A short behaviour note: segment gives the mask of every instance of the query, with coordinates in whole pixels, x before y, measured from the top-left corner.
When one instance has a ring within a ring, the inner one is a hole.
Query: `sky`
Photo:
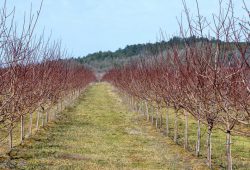
[[[52,35],[52,40],[61,40],[63,45],[73,57],[84,56],[92,52],[112,50],[113,52],[119,48],[123,48],[127,45],[150,42],[154,42],[160,39],[160,31],[164,32],[166,39],[179,33],[179,28],[177,20],[183,12],[182,0],[44,0],[42,10],[36,30],[36,34],[41,34],[45,29],[45,36]],[[7,7],[10,12],[15,6],[15,22],[20,25],[23,23],[24,12],[29,13],[32,4],[33,13],[38,10],[41,0],[7,0]],[[198,0],[201,13],[208,18],[213,13],[217,13],[218,9],[218,0]],[[245,14],[242,8],[241,0],[234,0],[235,8],[235,13],[241,17]],[[195,0],[186,0],[187,5],[192,14],[195,16],[196,10]],[[0,0],[0,5],[2,5],[4,0]],[[250,2],[247,0],[247,6],[250,6]]]

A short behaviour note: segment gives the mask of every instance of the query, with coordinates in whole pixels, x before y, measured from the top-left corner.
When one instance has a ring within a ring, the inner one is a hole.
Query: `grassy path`
[[[201,161],[196,159],[184,150],[156,132],[153,128],[144,124],[146,122],[137,119],[135,114],[128,112],[121,102],[117,95],[112,91],[112,87],[108,84],[103,83],[99,83],[88,88],[83,96],[79,100],[76,106],[65,111],[58,122],[51,124],[46,131],[42,131],[24,144],[24,146],[15,149],[11,154],[13,160],[8,163],[10,167],[22,169],[87,169],[154,169],[204,169],[204,165]]]

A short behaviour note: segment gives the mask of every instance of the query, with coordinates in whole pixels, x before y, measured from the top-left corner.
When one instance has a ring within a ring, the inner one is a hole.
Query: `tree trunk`
[[[142,103],[140,102],[138,102],[138,113],[142,115],[143,114],[142,107]]]
[[[212,154],[212,146],[211,142],[212,128],[210,125],[208,129],[207,144],[207,163],[210,169],[212,169],[212,158],[211,160]]]
[[[154,119],[153,118],[154,110],[152,105],[151,107],[151,123],[153,126],[154,123]]]
[[[57,104],[56,111],[58,114],[60,111],[59,107],[60,109],[60,102]]]
[[[133,106],[133,97],[131,97],[131,99],[130,103],[131,101],[130,106],[132,110],[132,113],[134,111]]]
[[[160,125],[159,127],[161,130],[162,126],[162,122],[163,118],[162,117],[162,113],[160,113]]]
[[[44,127],[44,111],[41,115],[42,121],[42,127]]]
[[[157,106],[156,115],[156,122],[155,126],[156,124],[156,129],[158,129],[158,124],[159,114],[159,110]]]
[[[61,100],[60,105],[60,110],[61,108],[60,112],[64,111],[63,110],[63,100]]]
[[[37,131],[39,128],[39,124],[40,116],[40,112],[38,110],[37,115],[36,128]]]
[[[50,112],[46,111],[46,123],[45,121],[46,125],[49,121],[49,113]]]
[[[199,157],[200,153],[200,147],[201,133],[200,123],[200,119],[198,119],[197,124],[197,136],[196,151],[196,156]]]
[[[19,123],[21,123],[21,127],[20,131],[21,129],[21,133],[20,136],[21,134],[20,138],[22,144],[23,143],[24,137],[24,117],[22,114],[20,118],[21,122]]]
[[[231,148],[231,131],[229,130],[227,130],[226,137],[226,146],[227,160],[227,170],[232,170],[232,163]]]
[[[77,98],[79,98],[81,93],[81,92],[80,88],[78,91],[78,95]]]
[[[13,123],[10,124],[9,133],[9,149],[12,150],[13,146]]]
[[[166,112],[166,136],[169,136],[169,118],[168,109]]]
[[[148,102],[146,100],[145,105],[146,109],[146,113],[147,121],[149,121],[149,113],[148,106]]]
[[[53,112],[52,121],[56,120],[56,118],[57,112],[55,111]]]
[[[144,113],[142,113],[145,118],[146,115],[146,106],[144,111],[144,108],[145,104],[144,103],[146,102],[141,103],[143,104],[142,111]]]
[[[185,139],[184,144],[184,149],[188,149],[188,114],[185,110],[185,137],[184,141]]]
[[[34,114],[30,113],[30,117],[29,128],[29,136],[33,135],[32,134],[32,129],[33,119],[33,115]]]
[[[132,108],[134,112],[136,109],[136,103],[134,97],[132,97]]]
[[[137,112],[140,114],[142,114],[141,108],[142,108],[140,100],[137,104]]]
[[[175,113],[175,117],[174,126],[174,142],[177,143],[178,127],[178,112],[176,109]]]

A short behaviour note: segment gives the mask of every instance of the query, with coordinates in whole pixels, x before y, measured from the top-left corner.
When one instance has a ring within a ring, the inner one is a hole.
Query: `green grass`
[[[75,105],[74,107],[68,109],[62,113],[58,121],[50,125],[45,129],[40,131],[30,139],[26,141],[24,145],[16,147],[10,154],[11,160],[5,160],[5,166],[16,169],[71,169],[151,169],[206,169],[202,159],[197,159],[191,154],[172,142],[171,140],[166,138],[149,126],[145,121],[141,121],[135,113],[128,112],[126,107],[121,101],[110,85],[105,83],[101,83],[90,86]]]
[[[249,169],[250,165],[250,141],[249,137],[237,136],[232,136],[232,153],[233,165],[233,169],[240,169],[245,170]],[[212,136],[212,154],[213,164],[221,169],[226,169],[226,134],[220,130],[215,128],[214,128]],[[189,142],[190,150],[194,153],[196,141],[197,135],[196,137],[197,131],[197,122],[193,120],[191,116],[189,116]],[[206,146],[207,130],[206,126],[202,125],[201,130],[201,157],[205,159],[207,153]],[[179,144],[183,146],[184,140],[184,119],[181,115],[179,123]],[[173,123],[174,117],[172,113],[171,119],[172,125],[169,125],[172,127],[172,131],[173,133],[173,127],[174,127]],[[173,134],[172,132],[171,135],[173,138]]]
[[[6,127],[2,127],[0,124],[0,140],[1,138],[0,147],[0,156],[5,154],[5,153],[9,151],[9,141],[8,132],[8,128]],[[22,120],[18,119],[14,124],[13,131],[13,146],[17,146],[20,145],[21,141],[21,125],[20,121]],[[27,138],[29,137],[29,130],[30,116],[31,115],[28,114],[24,115],[24,133],[25,133],[24,137]],[[36,133],[37,131],[36,127],[37,119],[37,111],[32,114],[32,135]],[[50,113],[54,112],[54,113],[58,112],[56,108],[56,106],[55,106],[50,109],[49,114],[51,120],[52,114]],[[41,129],[42,123],[42,117],[40,117],[39,122],[39,126]],[[43,113],[43,116],[45,120],[45,113]],[[40,113],[41,115],[39,116],[42,116],[42,113]]]
[[[232,138],[232,151],[233,169],[249,170],[250,165],[250,138],[248,137],[239,136],[233,135]],[[215,169],[226,169],[226,134],[222,131],[215,127],[212,134],[212,157],[213,165]],[[195,148],[197,136],[197,123],[191,115],[189,115],[188,125],[189,143],[189,151],[195,156]],[[180,115],[178,121],[178,143],[179,147],[184,147],[184,137],[185,119],[183,115]],[[205,125],[201,125],[201,154],[200,158],[204,160],[207,154],[206,145],[207,129]],[[174,136],[174,119],[175,115],[173,109],[168,109],[169,117],[169,132],[170,130],[169,139],[173,140]],[[165,115],[166,109],[163,109],[160,111],[163,115],[163,127],[160,132],[165,133]],[[146,118],[142,116],[140,119],[142,120]],[[150,116],[152,113],[150,111]]]

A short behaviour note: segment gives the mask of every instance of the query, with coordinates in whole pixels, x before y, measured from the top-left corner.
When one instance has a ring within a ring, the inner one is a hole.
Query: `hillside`
[[[114,67],[118,67],[136,58],[141,57],[152,55],[155,55],[160,52],[165,50],[169,47],[177,44],[181,46],[186,42],[188,43],[191,42],[210,41],[206,38],[202,38],[192,37],[187,38],[173,37],[168,41],[164,41],[153,43],[149,43],[132,45],[128,45],[123,49],[119,49],[113,52],[112,51],[108,51],[104,52],[100,51],[92,54],[88,54],[87,56],[77,58],[76,60],[81,63],[84,64],[97,72],[101,73],[106,71]],[[215,41],[213,38],[211,41]]]
[[[100,51],[86,56],[77,58],[77,61],[83,64],[84,64],[98,72],[104,72],[108,70],[113,67],[118,67],[122,65],[135,58],[142,56],[147,53],[154,54],[157,50],[158,46],[162,46],[167,44],[167,42],[163,41],[164,42],[156,43],[149,43],[145,44],[129,45],[127,46],[123,49],[119,49],[113,52],[109,51],[104,52]]]

